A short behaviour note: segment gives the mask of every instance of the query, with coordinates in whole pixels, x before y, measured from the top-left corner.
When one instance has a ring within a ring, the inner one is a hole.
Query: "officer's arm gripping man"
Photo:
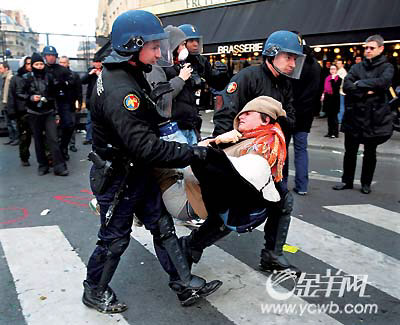
[[[130,89],[119,88],[114,90],[111,96],[106,97],[105,106],[116,108],[106,112],[106,118],[111,121],[112,127],[122,141],[125,148],[127,148],[132,159],[138,164],[150,167],[179,168],[187,166],[197,159],[202,157],[205,153],[204,148],[192,147],[188,145],[174,142],[167,142],[159,139],[158,135],[152,129],[150,123],[145,120],[146,116],[155,114],[146,114],[145,110],[154,109],[149,107],[145,104],[146,99]],[[139,105],[137,109],[133,110],[129,110],[125,108],[123,102],[126,96],[134,94],[139,100]]]

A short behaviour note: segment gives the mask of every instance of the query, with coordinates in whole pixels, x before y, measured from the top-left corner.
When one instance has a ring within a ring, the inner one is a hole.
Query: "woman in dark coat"
[[[338,76],[337,71],[336,65],[332,64],[330,68],[330,75],[325,78],[324,85],[324,91],[321,97],[321,101],[323,101],[324,111],[326,112],[328,121],[328,132],[324,137],[335,138],[339,138],[339,127],[337,115],[340,109],[340,96],[339,92],[342,79]]]

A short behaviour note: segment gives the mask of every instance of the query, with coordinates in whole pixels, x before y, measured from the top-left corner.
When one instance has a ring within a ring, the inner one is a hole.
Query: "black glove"
[[[204,161],[207,159],[208,151],[209,149],[206,147],[197,146],[193,146],[194,160],[197,161]]]

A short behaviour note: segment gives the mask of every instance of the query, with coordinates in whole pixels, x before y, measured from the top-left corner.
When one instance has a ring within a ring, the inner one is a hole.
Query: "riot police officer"
[[[203,45],[202,36],[196,27],[190,24],[184,24],[177,27],[185,33],[186,37],[186,46],[189,52],[189,54],[185,61],[190,64],[191,68],[193,69],[191,77],[192,85],[196,96],[193,105],[200,109],[200,103],[204,95],[206,95],[206,84],[211,87],[217,90],[223,90],[229,81],[229,76],[227,66],[221,62],[216,62],[215,68],[213,68],[205,56],[201,54],[203,50]],[[199,135],[200,133],[202,119],[199,118],[197,128]]]
[[[260,65],[247,67],[233,77],[223,93],[223,106],[220,110],[216,110],[214,116],[214,136],[230,131],[233,127],[233,119],[244,106],[251,100],[260,96],[269,96],[281,102],[286,112],[287,117],[279,117],[278,121],[286,136],[294,126],[295,116],[295,111],[292,105],[292,90],[290,81],[286,77],[299,78],[305,58],[302,46],[302,40],[294,33],[287,31],[278,31],[271,34],[265,42],[262,54],[264,62]],[[283,186],[281,180],[276,186],[282,198],[279,202],[268,204],[268,218],[264,228],[265,234],[265,247],[261,253],[260,268],[265,271],[280,270],[289,268],[299,273],[298,269],[291,265],[282,252],[286,239],[290,222],[290,214],[292,210],[293,200],[291,193]],[[206,247],[227,234],[226,230],[220,230],[215,227],[213,229],[209,229],[203,237],[200,243],[191,243],[191,237],[185,238],[183,246],[192,246],[192,259],[195,263],[201,254],[199,247]],[[197,246],[197,252],[193,248]]]
[[[53,46],[46,46],[43,50],[42,54],[46,62],[48,72],[53,75],[54,83],[57,91],[56,94],[56,105],[57,111],[60,117],[61,136],[60,143],[60,148],[65,160],[69,160],[68,145],[72,137],[75,125],[74,121],[75,107],[73,107],[71,98],[73,95],[74,90],[73,85],[73,76],[70,70],[56,63],[58,55],[57,49]]]
[[[160,190],[151,174],[152,167],[183,167],[195,162],[200,162],[207,158],[207,149],[174,142],[166,142],[159,139],[157,122],[160,120],[157,113],[164,114],[153,95],[143,73],[150,72],[153,64],[169,61],[168,36],[164,31],[159,19],[148,11],[132,10],[122,14],[114,21],[111,34],[112,52],[104,61],[104,67],[92,92],[91,109],[93,128],[93,147],[95,151],[90,157],[94,164],[90,173],[91,186],[100,206],[101,224],[97,246],[89,260],[87,268],[87,277],[84,283],[83,303],[104,313],[112,313],[121,312],[127,309],[126,304],[119,302],[114,292],[108,285],[118,265],[120,257],[128,246],[134,214],[152,234],[156,253],[160,263],[170,278],[169,287],[176,292],[180,301],[183,306],[191,305],[199,299],[216,291],[223,282],[216,280],[207,283],[203,278],[191,274],[190,269],[178,241],[172,219],[163,205]]]
[[[184,24],[177,27],[184,32],[187,38],[186,41],[186,46],[189,52],[186,62],[190,63],[195,75],[197,73],[200,78],[198,82],[206,81],[208,85],[217,90],[221,90],[224,89],[229,80],[228,78],[228,74],[226,65],[219,61],[217,61],[213,69],[211,65],[205,56],[202,55],[203,49],[203,45],[202,36],[196,27],[190,24]]]

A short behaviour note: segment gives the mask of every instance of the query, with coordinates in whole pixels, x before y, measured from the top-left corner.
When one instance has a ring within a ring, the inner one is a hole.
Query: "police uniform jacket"
[[[56,89],[56,103],[71,103],[74,96],[73,93],[73,77],[72,72],[68,69],[58,64],[54,64],[50,65],[46,65],[47,72],[52,75],[54,81],[54,85]]]
[[[344,81],[343,89],[346,94],[345,101],[345,111],[341,128],[342,132],[349,133],[358,138],[369,138],[390,136],[393,131],[393,117],[388,102],[388,90],[391,84],[394,73],[394,66],[388,62],[385,56],[380,55],[370,60],[365,60],[358,64],[352,66]],[[373,94],[368,94],[368,91],[373,91]]]
[[[193,71],[197,72],[201,78],[205,80],[209,86],[217,90],[223,90],[228,82],[229,80],[227,71],[220,71],[216,69],[213,69],[211,65],[205,56],[199,54],[195,55],[190,54],[187,59],[186,62],[191,64]]]
[[[291,84],[287,77],[280,75],[276,78],[264,63],[260,65],[247,67],[242,70],[233,77],[228,85],[223,92],[223,107],[215,112],[213,121],[215,125],[213,135],[216,136],[233,129],[233,121],[236,116],[250,100],[260,96],[269,96],[281,102],[283,108],[286,112],[287,118],[277,118],[286,136],[293,129],[295,122],[295,111],[293,105],[293,93]]]
[[[293,94],[294,101],[292,102],[295,109],[295,132],[305,132],[309,133],[313,122],[313,115],[319,102],[320,96],[319,89],[321,72],[321,68],[315,57],[311,54],[307,54],[301,74],[300,79],[296,79],[292,80]]]
[[[75,102],[78,101],[78,102],[81,106],[82,102],[82,82],[78,73],[70,70],[72,74],[71,98],[70,96],[70,98],[72,102],[73,108],[75,108]]]
[[[82,77],[82,84],[87,84],[86,95],[85,104],[86,102],[86,107],[89,111],[90,109],[90,101],[93,89],[94,89],[96,84],[97,78],[98,77],[96,73],[90,74],[89,73],[90,71],[94,69],[94,67],[89,67],[88,71],[86,75]]]
[[[101,156],[101,151],[109,145],[119,149],[127,157],[132,160],[136,166],[141,168],[164,167],[185,167],[196,159],[196,149],[188,145],[174,142],[167,142],[159,139],[157,124],[160,120],[156,110],[146,98],[150,89],[142,70],[126,63],[106,64],[97,80],[97,84],[93,90],[91,100],[92,105],[91,114],[93,126],[93,147]],[[102,156],[103,160],[111,158]]]

